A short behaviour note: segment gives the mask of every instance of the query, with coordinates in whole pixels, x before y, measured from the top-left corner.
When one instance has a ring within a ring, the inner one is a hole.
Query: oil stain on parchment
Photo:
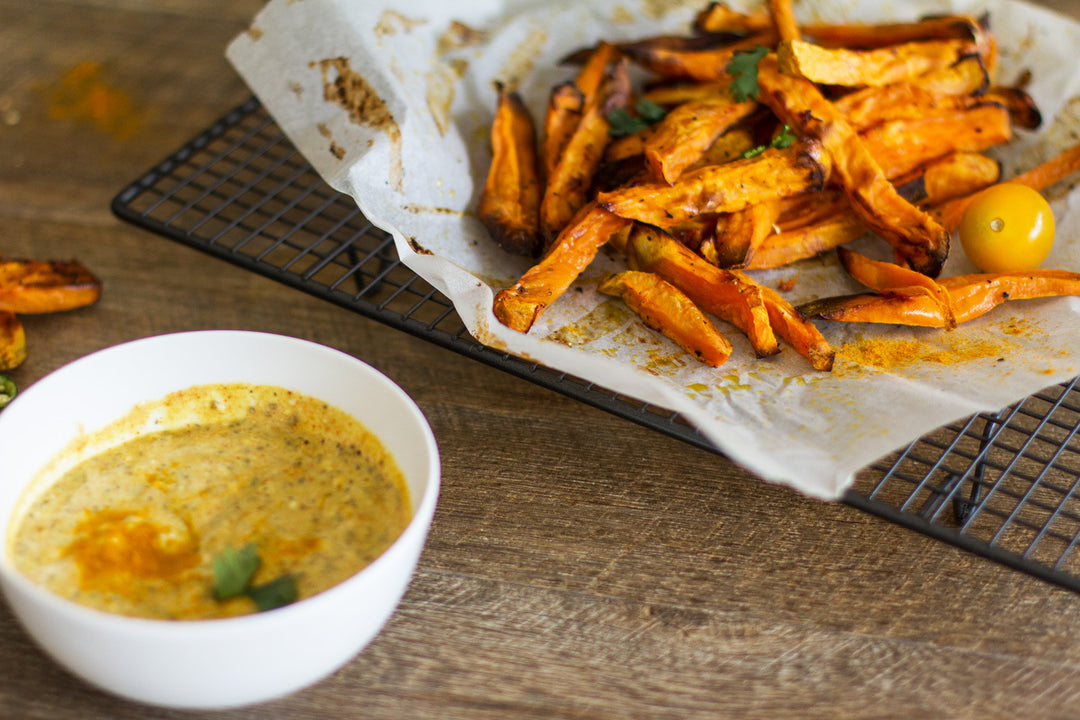
[[[487,40],[487,33],[474,29],[459,21],[452,21],[446,30],[439,36],[436,46],[436,57],[431,64],[431,69],[425,76],[427,106],[441,136],[445,135],[451,126],[451,108],[456,92],[456,83],[466,74],[468,67],[468,61],[462,57],[452,56],[462,50],[481,44]]]
[[[700,7],[701,3],[691,0],[646,0],[643,4],[643,9],[646,16],[655,19],[659,19],[663,18],[668,14],[686,8],[690,8],[695,9]]]
[[[425,76],[427,106],[441,136],[445,135],[451,125],[451,108],[455,95],[455,84],[459,77],[452,65],[439,62],[434,62],[431,69]]]
[[[321,70],[325,100],[336,104],[348,113],[350,121],[358,125],[379,130],[385,133],[390,143],[390,166],[388,172],[388,182],[395,191],[401,192],[403,187],[402,136],[400,129],[389,108],[370,84],[358,73],[351,68],[347,57],[324,59],[318,63]]]
[[[413,28],[426,23],[427,21],[423,19],[418,20],[409,18],[393,10],[384,11],[374,29],[374,34],[379,38],[392,35],[396,35],[399,31],[406,33],[410,32]]]
[[[1046,160],[1053,156],[1077,144],[1080,139],[1080,97],[1074,97],[1065,102],[1045,133],[1046,138],[1045,146],[1042,150],[1042,156],[1029,161],[1032,165]],[[1060,183],[1043,191],[1049,201],[1053,201],[1067,195],[1075,184],[1075,180],[1065,183]]]
[[[627,322],[629,313],[622,304],[615,301],[604,301],[573,323],[568,323],[549,334],[548,339],[570,347],[574,347],[584,345],[613,332],[624,326]]]
[[[547,40],[547,34],[538,30],[534,30],[527,36],[510,57],[498,76],[507,90],[516,89],[524,78],[528,77],[532,72],[536,62]]]
[[[440,36],[437,43],[436,51],[439,57],[444,57],[455,51],[483,44],[487,40],[488,34],[481,30],[475,29],[459,21],[452,21],[446,30]]]

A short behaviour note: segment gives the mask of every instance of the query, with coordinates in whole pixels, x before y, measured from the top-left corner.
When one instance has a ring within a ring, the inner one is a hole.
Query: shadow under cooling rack
[[[352,200],[327,187],[254,97],[232,111],[122,191],[113,199],[112,210],[120,218],[209,254],[579,400],[709,450],[716,450],[679,416],[543,366],[487,348],[471,338],[448,299],[399,262],[391,237],[367,222]],[[977,415],[933,432],[861,471],[843,500],[850,505],[1080,593],[1080,453],[1080,390],[1074,381],[1039,392],[997,413]]]

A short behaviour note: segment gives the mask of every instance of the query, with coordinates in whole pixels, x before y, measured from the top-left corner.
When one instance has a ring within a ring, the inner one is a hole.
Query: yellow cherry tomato
[[[1048,256],[1054,240],[1055,228],[1054,216],[1048,203],[1038,191],[1020,184],[1004,183],[990,187],[979,193],[966,209],[958,229],[961,245],[968,258],[983,272],[1023,271],[1035,268]]]

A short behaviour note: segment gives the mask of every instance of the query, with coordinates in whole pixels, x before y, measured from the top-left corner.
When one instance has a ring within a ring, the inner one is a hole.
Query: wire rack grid
[[[119,193],[112,202],[113,213],[124,220],[441,346],[705,449],[716,449],[677,414],[637,401],[575,377],[483,346],[471,338],[449,300],[399,261],[391,236],[368,223],[353,201],[326,185],[254,97],[231,111]],[[861,471],[843,499],[846,504],[1080,593],[1080,437],[1080,387],[1075,380],[1037,393],[999,412],[979,414],[936,430]]]

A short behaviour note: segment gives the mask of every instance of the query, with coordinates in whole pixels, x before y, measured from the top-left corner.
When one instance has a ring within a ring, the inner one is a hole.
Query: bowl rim
[[[370,364],[342,350],[314,341],[289,335],[249,330],[194,330],[147,336],[103,348],[76,359],[48,373],[16,396],[7,409],[33,402],[35,388],[56,375],[93,358],[99,361],[103,354],[129,352],[133,346],[159,342],[181,342],[193,336],[242,339],[249,337],[265,342],[282,342],[304,347],[308,351],[327,353],[359,367],[385,385],[402,404],[421,430],[423,453],[428,459],[423,495],[419,503],[414,502],[409,522],[396,539],[374,560],[344,580],[316,594],[277,609],[221,618],[174,620],[123,615],[83,605],[59,595],[27,578],[10,562],[8,548],[10,527],[0,536],[0,589],[6,594],[8,585],[14,586],[31,600],[54,611],[95,623],[104,630],[157,634],[166,638],[173,636],[197,639],[213,635],[247,632],[252,626],[290,622],[294,617],[314,611],[317,605],[330,603],[387,566],[392,566],[406,541],[414,539],[422,545],[434,514],[441,483],[440,459],[438,445],[429,422],[415,401],[391,378]],[[4,424],[4,413],[0,413],[0,429]],[[28,486],[24,483],[20,493]]]

